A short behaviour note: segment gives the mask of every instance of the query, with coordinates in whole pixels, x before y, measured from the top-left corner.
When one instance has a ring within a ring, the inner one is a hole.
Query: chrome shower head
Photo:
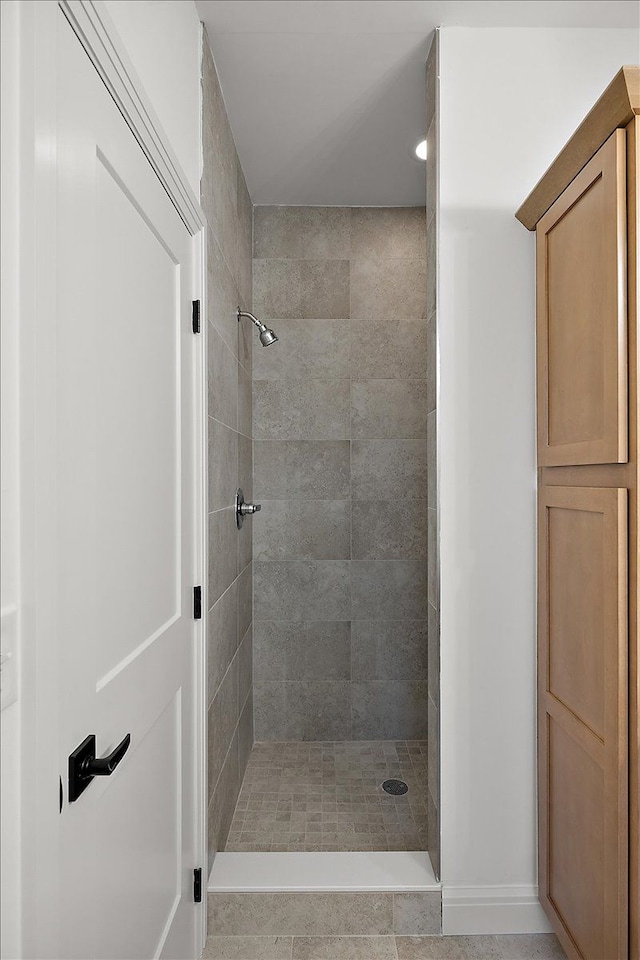
[[[260,329],[259,338],[263,346],[268,346],[278,341],[279,339],[273,330],[266,327],[264,329]]]
[[[248,317],[256,325],[259,331],[259,337],[263,346],[268,346],[278,341],[278,337],[273,330],[269,328],[252,314],[248,312],[238,309],[237,310],[237,319],[239,323],[242,317]]]

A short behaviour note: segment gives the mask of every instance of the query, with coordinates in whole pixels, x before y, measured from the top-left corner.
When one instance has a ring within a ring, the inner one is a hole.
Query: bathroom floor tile
[[[292,937],[267,936],[212,936],[207,939],[201,960],[290,960],[292,953]]]

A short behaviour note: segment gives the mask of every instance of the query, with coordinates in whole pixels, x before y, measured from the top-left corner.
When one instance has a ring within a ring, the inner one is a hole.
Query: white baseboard
[[[451,887],[443,883],[442,900],[443,931],[444,935],[519,934],[550,933],[552,929],[538,900],[538,890],[536,886],[476,887]]]

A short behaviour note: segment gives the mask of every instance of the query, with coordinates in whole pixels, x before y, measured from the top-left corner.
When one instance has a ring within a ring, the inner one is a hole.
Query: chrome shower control
[[[244,494],[241,488],[238,488],[235,501],[236,521],[238,529],[241,529],[243,525],[245,516],[251,515],[260,511],[261,509],[261,504],[247,503],[244,499]]]

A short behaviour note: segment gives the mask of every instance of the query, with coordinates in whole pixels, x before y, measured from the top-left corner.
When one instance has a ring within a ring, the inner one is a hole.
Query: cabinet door
[[[627,394],[625,130],[616,131],[540,220],[537,229],[538,444],[539,466],[627,462]]]
[[[623,960],[627,955],[628,892],[627,728],[627,492],[625,488],[541,487],[539,526],[539,676],[538,699],[539,747],[539,873],[540,899],[570,958]]]

